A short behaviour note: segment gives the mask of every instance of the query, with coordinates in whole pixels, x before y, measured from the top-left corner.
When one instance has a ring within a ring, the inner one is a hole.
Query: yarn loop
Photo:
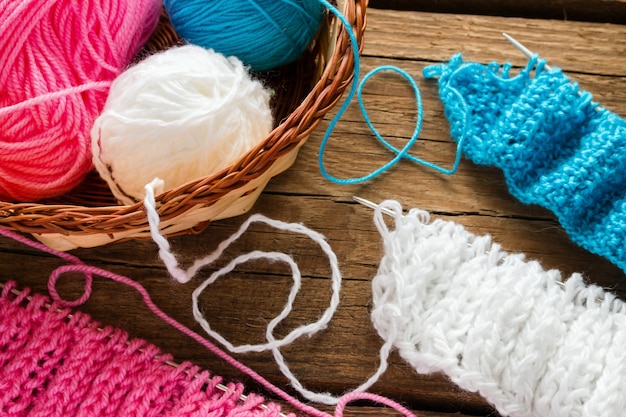
[[[401,68],[390,65],[377,66],[360,79],[360,58],[355,35],[348,21],[337,9],[325,0],[318,0],[333,14],[341,21],[350,39],[352,52],[354,59],[354,78],[346,98],[331,121],[321,141],[318,157],[318,163],[321,174],[328,180],[337,184],[354,184],[368,181],[382,174],[404,159],[408,160],[447,175],[455,173],[460,165],[461,153],[461,147],[457,146],[455,159],[451,168],[446,168],[410,154],[409,151],[419,138],[423,117],[423,109],[420,90],[413,77]],[[367,174],[359,177],[345,178],[339,178],[329,173],[325,166],[324,158],[327,146],[333,131],[345,112],[351,104],[356,94],[362,116],[373,135],[381,144],[395,154],[391,160]],[[389,143],[379,132],[370,119],[363,98],[363,88],[370,78],[381,72],[395,72],[408,82],[414,96],[417,110],[416,123],[413,133],[402,149],[398,149]],[[464,137],[459,140],[462,145]]]
[[[274,330],[290,313],[295,299],[301,285],[301,272],[291,256],[278,252],[255,251],[238,256],[225,266],[215,272],[193,291],[192,298],[192,308],[194,317],[206,333],[226,347],[229,351],[237,353],[271,351],[280,370],[286,376],[297,391],[309,400],[326,404],[339,404],[341,398],[330,394],[313,392],[304,387],[286,363],[280,349],[303,336],[311,336],[323,329],[328,325],[339,305],[339,293],[342,280],[337,258],[332,249],[321,234],[296,223],[286,223],[268,218],[259,214],[255,214],[249,217],[232,236],[222,242],[214,252],[197,260],[186,270],[181,269],[175,256],[171,251],[169,242],[160,232],[160,220],[157,212],[154,194],[160,182],[158,178],[147,184],[144,201],[150,225],[151,236],[159,248],[159,255],[171,276],[177,281],[183,283],[189,282],[202,268],[211,264],[219,258],[228,246],[241,237],[251,224],[257,222],[264,223],[277,229],[305,235],[317,243],[327,256],[332,273],[331,279],[332,295],[329,305],[318,319],[314,322],[297,327],[280,339],[275,339]],[[286,263],[292,270],[293,285],[283,310],[266,327],[266,343],[250,344],[236,346],[212,329],[208,321],[204,316],[198,304],[199,297],[208,286],[224,275],[232,271],[237,265],[255,259],[267,259]],[[380,350],[381,361],[377,370],[363,383],[351,391],[353,394],[362,393],[375,383],[387,368],[387,358],[391,349],[391,343],[385,343]]]

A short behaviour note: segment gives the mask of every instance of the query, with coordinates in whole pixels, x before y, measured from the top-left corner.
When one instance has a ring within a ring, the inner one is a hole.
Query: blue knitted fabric
[[[446,64],[429,66],[424,69],[424,76],[428,78],[438,77],[439,91],[451,129],[451,134],[465,155],[478,164],[498,167],[502,170],[511,194],[524,203],[540,205],[552,211],[573,241],[591,252],[605,257],[626,271],[626,122],[614,113],[600,107],[593,101],[590,93],[583,91],[557,68],[545,69],[545,61],[534,56],[516,76],[510,76],[511,65],[464,63],[459,53]]]

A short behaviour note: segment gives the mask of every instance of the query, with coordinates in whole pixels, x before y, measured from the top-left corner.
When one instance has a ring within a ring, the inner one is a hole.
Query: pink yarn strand
[[[248,375],[267,390],[285,401],[291,406],[314,417],[333,417],[329,414],[300,401],[273,384],[253,370],[237,360],[203,337],[168,315],[154,303],[146,289],[140,284],[127,277],[96,267],[84,264],[80,259],[72,255],[52,249],[38,242],[33,241],[13,232],[0,228],[0,234],[29,246],[59,257],[70,263],[57,268],[51,273],[48,285],[51,296],[59,305],[75,306],[84,302],[89,298],[92,287],[93,275],[98,275],[126,285],[136,290],[141,296],[146,306],[158,317],[163,321],[194,340],[239,371]],[[334,417],[341,417],[347,404],[359,400],[366,400],[385,405],[390,407],[407,417],[417,417],[405,407],[390,399],[379,395],[369,393],[355,392],[343,396],[339,401],[335,410]],[[60,297],[55,287],[58,280],[62,275],[69,272],[78,272],[84,274],[86,283],[84,294],[77,300],[68,302]]]
[[[102,91],[106,92],[112,83],[112,81],[102,81],[98,82],[92,82],[77,86],[71,87],[58,91],[46,93],[0,109],[0,117],[10,114],[17,111],[26,110],[34,106],[46,104],[57,99],[82,93],[88,91]]]
[[[200,335],[168,315],[152,302],[151,298],[144,287],[129,278],[95,267],[82,264],[80,265],[67,265],[57,268],[51,275],[51,286],[55,283],[62,274],[70,272],[79,272],[85,274],[95,274],[129,286],[135,289],[141,296],[146,306],[158,317],[168,324],[199,343],[225,362],[252,378],[266,389],[284,400],[294,407],[312,416],[319,417],[331,417],[330,415],[315,408],[301,402],[270,382],[253,370],[230,356],[218,347]],[[62,302],[66,302],[63,300],[56,300]]]

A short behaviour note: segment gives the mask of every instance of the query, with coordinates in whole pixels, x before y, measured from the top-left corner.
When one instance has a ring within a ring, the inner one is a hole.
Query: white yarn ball
[[[131,204],[144,198],[144,186],[156,177],[164,180],[164,190],[172,189],[192,180],[216,173],[234,163],[267,137],[272,128],[272,116],[269,104],[270,94],[259,81],[253,79],[240,61],[197,46],[187,45],[170,49],[152,56],[125,71],[113,83],[103,112],[96,121],[91,132],[94,165],[117,199],[125,204]]]

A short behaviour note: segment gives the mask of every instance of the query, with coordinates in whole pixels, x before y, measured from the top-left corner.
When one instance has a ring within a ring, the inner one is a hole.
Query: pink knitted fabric
[[[209,374],[188,363],[183,364],[175,370],[166,363],[170,357],[159,353],[157,348],[142,341],[129,341],[125,333],[111,328],[98,329],[97,324],[84,314],[71,315],[66,306],[79,306],[90,297],[94,274],[125,284],[138,292],[149,309],[166,323],[194,340],[218,357],[248,376],[291,406],[313,417],[343,417],[345,407],[351,402],[365,400],[388,406],[406,417],[416,417],[409,409],[390,399],[373,393],[353,391],[343,395],[337,403],[333,416],[293,397],[245,365],[231,357],[212,343],[166,314],[155,305],[144,287],[127,277],[85,264],[78,258],[68,253],[58,251],[11,231],[0,228],[0,234],[31,247],[56,256],[69,263],[55,269],[49,277],[48,288],[55,302],[51,303],[46,297],[36,296],[28,303],[28,290],[15,294],[15,282],[8,283],[0,295],[0,416],[85,416],[100,415],[149,416],[276,417],[280,414],[278,406],[271,403],[259,408],[263,400],[259,395],[249,395],[245,401],[237,403],[243,389],[242,385],[228,385],[228,393],[221,392],[217,387],[219,379],[208,381]],[[86,291],[75,301],[62,300],[56,289],[56,282],[61,275],[68,272],[84,274]]]
[[[112,327],[101,327],[86,314],[63,308],[43,295],[34,295],[28,301],[29,291],[15,292],[16,283],[10,282],[4,286],[0,299],[0,416],[8,416],[196,416],[279,417],[280,407],[273,403],[265,403],[267,407],[258,407],[265,402],[261,396],[251,394],[244,402],[240,398],[244,388],[242,384],[227,383],[227,392],[216,387],[222,380],[186,362],[177,367],[166,363],[171,357],[145,341],[131,338],[124,332]]]

